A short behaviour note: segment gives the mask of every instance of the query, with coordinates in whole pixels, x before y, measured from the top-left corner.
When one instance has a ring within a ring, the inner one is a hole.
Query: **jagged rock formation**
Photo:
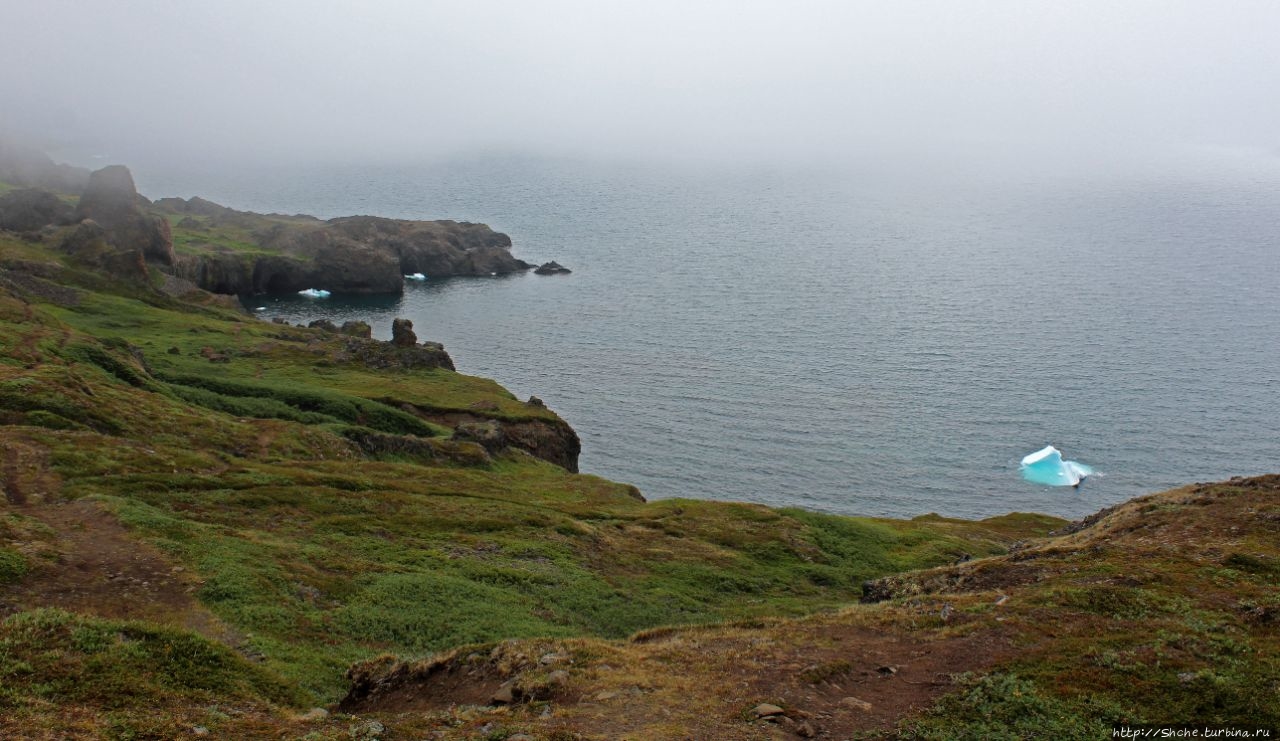
[[[392,344],[398,347],[409,347],[414,346],[417,342],[417,338],[412,328],[413,326],[411,321],[403,318],[397,318],[393,320],[392,329]]]
[[[534,272],[539,275],[547,275],[568,274],[572,272],[571,270],[554,261],[550,261],[539,266]]]
[[[130,171],[124,166],[114,165],[92,172],[76,211],[77,218],[92,219],[105,229],[107,241],[120,248],[135,248],[141,250],[146,259],[169,265],[174,264],[174,252],[168,221],[145,214],[143,209],[150,207],[150,202],[138,194]]]
[[[357,337],[353,337],[346,342],[343,354],[336,359],[340,362],[357,361],[370,368],[381,369],[391,368],[406,369],[418,369],[443,368],[449,370],[456,370],[451,358],[441,343],[425,342],[419,345],[396,345],[394,341],[385,342]]]

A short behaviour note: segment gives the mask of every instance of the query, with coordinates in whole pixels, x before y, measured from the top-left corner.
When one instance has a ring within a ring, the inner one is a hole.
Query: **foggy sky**
[[[1275,158],[1280,151],[1280,3],[1219,1],[989,2],[821,2],[544,0],[512,1],[202,0],[0,0],[0,127],[33,135],[47,146],[121,155],[308,158],[352,161],[494,150],[626,157],[759,158],[851,157],[901,153],[1003,157],[1104,158],[1137,152],[1201,151]]]

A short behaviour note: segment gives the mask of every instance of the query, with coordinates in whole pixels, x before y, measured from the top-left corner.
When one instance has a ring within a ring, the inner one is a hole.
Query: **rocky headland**
[[[141,273],[136,256],[146,265],[212,293],[240,295],[294,292],[311,288],[351,294],[399,293],[404,289],[404,275],[422,274],[431,278],[504,274],[528,270],[535,267],[511,255],[511,238],[482,224],[448,220],[420,221],[367,216],[350,216],[325,220],[303,215],[260,214],[228,208],[199,197],[150,200],[138,194],[130,170],[117,164],[93,172],[56,163],[39,151],[0,141],[0,182],[19,187],[0,192],[0,229],[42,235],[67,241],[67,250],[104,269],[120,268],[135,277]],[[68,237],[62,227],[77,226],[78,233]]]

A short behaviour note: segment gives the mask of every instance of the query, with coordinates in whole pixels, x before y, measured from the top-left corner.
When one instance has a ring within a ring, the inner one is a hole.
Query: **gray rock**
[[[516,701],[515,688],[515,680],[508,680],[499,687],[490,698],[491,703],[496,704],[512,704]]]
[[[378,741],[386,731],[384,724],[376,720],[368,720],[351,726],[349,730],[351,737],[357,741]]]
[[[535,274],[542,275],[547,275],[568,274],[572,272],[571,270],[554,261],[550,261],[543,264],[534,270]]]
[[[778,706],[767,703],[763,703],[758,705],[751,710],[751,714],[756,718],[765,718],[785,715],[785,710]]]

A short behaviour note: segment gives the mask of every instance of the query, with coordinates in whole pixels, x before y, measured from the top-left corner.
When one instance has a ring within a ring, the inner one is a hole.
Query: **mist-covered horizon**
[[[399,162],[494,152],[639,161],[785,162],[906,161],[1086,169],[1176,161],[1280,161],[1280,50],[1280,7],[1272,3],[1094,2],[1051,5],[1005,1],[984,3],[700,2],[595,3],[562,0],[546,3],[287,2],[9,2],[0,50],[0,127],[76,162],[95,156],[119,162],[189,162],[194,168],[245,161]]]

